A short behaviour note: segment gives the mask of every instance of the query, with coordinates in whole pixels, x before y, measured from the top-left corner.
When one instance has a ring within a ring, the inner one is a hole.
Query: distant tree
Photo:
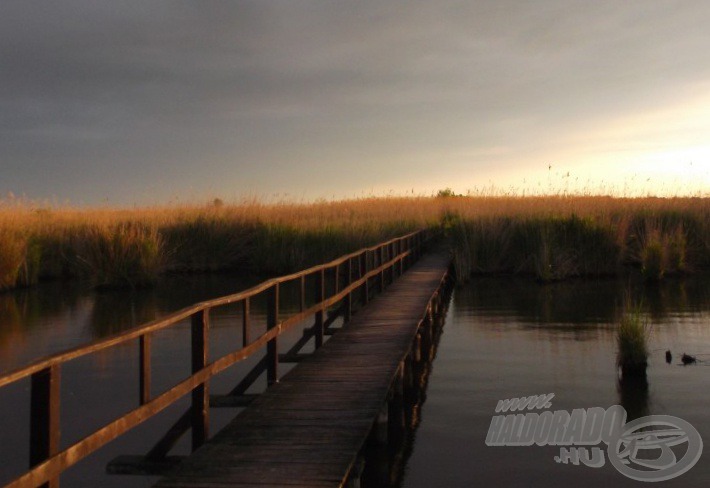
[[[447,187],[447,188],[439,190],[437,194],[437,197],[442,198],[453,197],[457,196],[456,195],[453,190],[449,187]]]

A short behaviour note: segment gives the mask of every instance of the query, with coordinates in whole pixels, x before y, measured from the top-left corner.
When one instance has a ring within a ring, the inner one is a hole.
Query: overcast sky
[[[253,196],[304,199],[358,196],[391,191],[425,193],[448,186],[460,191],[490,186],[559,191],[573,186],[635,191],[710,192],[710,8],[708,0],[592,0],[391,1],[377,0],[323,1],[59,1],[2,0],[0,7],[0,192],[82,204],[138,204]]]

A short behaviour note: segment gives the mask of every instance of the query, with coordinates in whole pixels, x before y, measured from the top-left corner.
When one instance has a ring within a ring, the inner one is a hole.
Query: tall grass
[[[11,288],[20,284],[20,270],[25,264],[26,259],[27,239],[21,233],[14,229],[0,228],[0,290]]]
[[[153,284],[164,267],[165,255],[163,239],[157,229],[137,223],[128,222],[110,226],[92,225],[78,228],[72,235],[71,249],[75,253],[72,257],[75,268],[80,273],[89,277],[96,288],[115,287],[139,287]]]
[[[501,209],[475,213],[460,204],[457,217],[447,216],[455,229],[449,231],[453,238],[456,255],[462,267],[473,273],[503,272],[531,275],[544,282],[579,276],[600,276],[616,274],[625,267],[639,268],[645,279],[658,280],[667,275],[678,274],[708,268],[710,252],[708,245],[708,221],[710,217],[710,200],[697,198],[681,199],[615,199],[582,197],[532,198],[513,200],[509,199],[500,200]]]
[[[648,321],[644,318],[641,303],[634,304],[627,298],[624,308],[624,312],[620,321],[617,331],[617,340],[618,350],[617,363],[622,373],[622,377],[635,376],[641,376],[645,375],[647,366],[648,352],[647,344],[650,333],[650,327]]]
[[[264,204],[258,201],[186,206],[136,208],[132,209],[44,207],[25,201],[0,201],[0,289],[29,284],[42,278],[77,277],[90,279],[98,286],[138,286],[152,283],[160,273],[244,269],[277,274],[299,269],[418,228],[439,230],[449,239],[461,279],[473,273],[507,273],[528,274],[544,282],[576,276],[595,276],[615,273],[623,267],[635,267],[650,278],[710,268],[710,198],[624,198],[573,196],[528,197],[479,195],[464,197],[445,192],[436,197],[368,198],[354,200]]]

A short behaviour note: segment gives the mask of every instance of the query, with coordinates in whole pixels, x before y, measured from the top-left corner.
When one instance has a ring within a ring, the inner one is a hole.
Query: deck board
[[[342,487],[386,399],[401,362],[406,356],[428,304],[447,271],[450,259],[443,253],[433,253],[425,256],[385,290],[355,314],[350,322],[321,348],[301,362],[253,402],[222,430],[185,460],[175,471],[159,481],[155,486],[161,488],[292,487]]]

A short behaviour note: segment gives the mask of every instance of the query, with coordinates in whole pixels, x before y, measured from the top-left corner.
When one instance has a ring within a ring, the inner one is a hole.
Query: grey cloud
[[[703,0],[596,1],[567,0],[521,1],[355,1],[112,2],[100,0],[41,2],[9,0],[0,4],[0,192],[17,185],[44,194],[51,189],[32,184],[21,168],[52,168],[61,163],[70,175],[92,164],[123,166],[149,176],[158,172],[145,167],[168,164],[170,170],[195,177],[195,160],[214,165],[219,161],[232,161],[221,170],[254,171],[258,159],[267,172],[269,162],[290,160],[307,168],[321,157],[346,151],[355,154],[363,143],[382,158],[420,149],[434,152],[437,145],[475,143],[488,147],[538,140],[543,126],[549,131],[670,100],[695,82],[710,79],[710,53],[706,31],[710,14]],[[56,191],[73,193],[72,181],[58,180]],[[280,168],[295,175],[298,168]]]

